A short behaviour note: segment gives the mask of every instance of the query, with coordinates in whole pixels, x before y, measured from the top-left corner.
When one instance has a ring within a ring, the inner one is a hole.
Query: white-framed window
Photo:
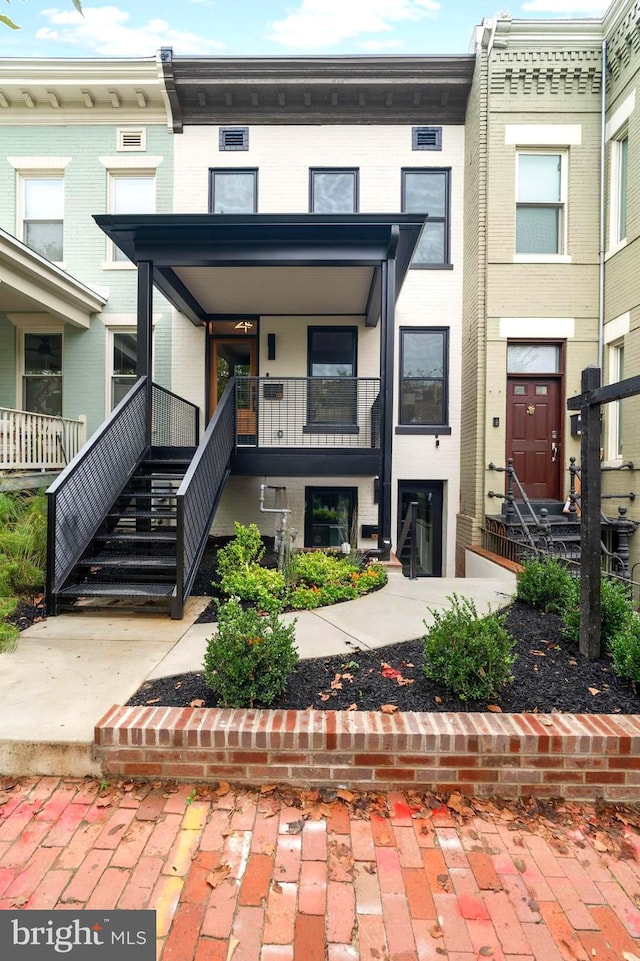
[[[55,263],[63,263],[64,206],[64,181],[61,173],[53,172],[34,172],[19,174],[18,217],[18,234],[26,245],[42,256]]]
[[[109,171],[108,194],[108,202],[109,212],[113,214],[145,214],[154,213],[156,208],[156,182],[155,173],[145,170],[121,171]],[[108,241],[107,254],[107,261],[111,263],[130,264],[125,254],[110,241]]]
[[[135,383],[137,372],[137,331],[133,328],[128,329],[113,329],[110,333],[110,384],[109,393],[110,409],[114,409]]]
[[[22,333],[22,390],[21,405],[24,410],[36,413],[62,417],[63,359],[63,336],[61,332],[50,332],[44,329],[32,332],[27,330]]]
[[[625,128],[616,138],[611,141],[610,166],[610,247],[614,247],[624,242],[627,236],[627,182],[628,160],[628,135]]]
[[[516,256],[545,258],[566,255],[567,205],[567,151],[526,149],[516,153],[516,213],[515,252]]]
[[[608,411],[608,458],[614,460],[623,458],[623,423],[624,401],[618,400],[607,405]],[[624,340],[609,344],[609,383],[615,383],[624,379]]]

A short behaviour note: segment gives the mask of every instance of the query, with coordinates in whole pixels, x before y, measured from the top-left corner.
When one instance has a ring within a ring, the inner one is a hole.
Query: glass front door
[[[418,505],[415,541],[417,553],[417,575],[425,577],[440,577],[442,569],[442,516],[443,486],[441,481],[401,481],[398,487],[398,539],[402,530],[403,524],[411,503],[415,501]],[[403,567],[403,573],[408,577],[412,542],[412,536],[410,532],[399,557]]]

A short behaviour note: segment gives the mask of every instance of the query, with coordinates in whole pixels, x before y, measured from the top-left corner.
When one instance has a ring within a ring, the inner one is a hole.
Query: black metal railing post
[[[569,459],[570,463],[569,467],[570,477],[569,508],[568,513],[571,521],[576,522],[577,520],[577,502],[578,498],[576,482],[579,475],[579,469],[576,465],[576,458],[572,455]]]
[[[615,524],[616,538],[617,536],[616,552],[621,568],[621,576],[626,580],[630,580],[630,575],[629,560],[630,556],[629,541],[630,536],[636,529],[637,525],[627,517],[627,508],[622,505],[618,507],[618,519]]]

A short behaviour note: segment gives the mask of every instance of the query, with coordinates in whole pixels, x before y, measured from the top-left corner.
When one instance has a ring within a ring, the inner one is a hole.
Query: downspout
[[[601,100],[601,131],[600,154],[600,178],[599,215],[600,219],[599,230],[599,267],[598,290],[598,367],[603,371],[604,353],[604,303],[605,281],[605,169],[606,120],[607,64],[607,40],[603,38],[601,60],[602,65]]]

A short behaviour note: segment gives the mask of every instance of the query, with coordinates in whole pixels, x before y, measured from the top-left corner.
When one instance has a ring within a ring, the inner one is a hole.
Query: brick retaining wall
[[[637,801],[640,796],[640,716],[453,713],[404,713],[289,711],[113,706],[95,728],[95,752],[105,775],[202,781],[229,780],[245,784],[284,783],[300,786],[344,786],[364,790],[407,788],[448,792],[455,789],[478,795],[563,797],[586,800]]]

